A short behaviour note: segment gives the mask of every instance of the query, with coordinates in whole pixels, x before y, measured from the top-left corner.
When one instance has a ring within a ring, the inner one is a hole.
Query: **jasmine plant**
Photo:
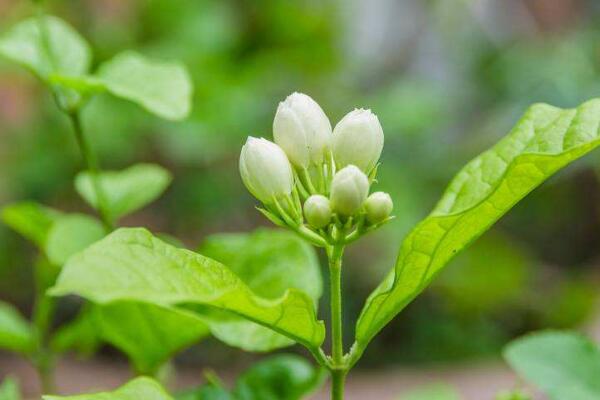
[[[296,286],[276,296],[263,294],[248,285],[232,267],[234,259],[217,260],[202,250],[195,252],[167,243],[143,228],[119,229],[69,259],[50,293],[56,296],[76,294],[98,304],[132,301],[187,313],[210,327],[212,333],[222,335],[232,342],[247,337],[264,344],[276,342],[283,346],[296,342],[305,347],[320,366],[327,369],[331,378],[331,400],[344,399],[344,382],[349,372],[361,358],[371,340],[424,289],[453,257],[481,235],[525,196],[560,169],[583,156],[600,145],[600,99],[590,100],[573,109],[563,109],[545,104],[532,105],[506,137],[471,161],[455,176],[431,213],[414,227],[401,244],[396,264],[368,298],[356,322],[354,342],[349,345],[342,342],[342,260],[346,246],[391,220],[393,204],[389,195],[371,190],[376,181],[378,164],[384,141],[383,129],[374,113],[361,109],[350,112],[333,129],[322,109],[308,96],[295,92],[278,106],[273,125],[273,141],[250,137],[242,148],[239,166],[242,180],[248,189],[261,203],[259,211],[275,224],[293,232],[315,247],[324,249],[328,257],[331,313],[329,328],[318,317],[315,298]],[[132,393],[150,389],[158,399],[172,399],[154,381],[138,380],[127,389]],[[323,347],[327,330],[331,339],[330,352]],[[90,395],[80,399],[101,399],[102,395]]]

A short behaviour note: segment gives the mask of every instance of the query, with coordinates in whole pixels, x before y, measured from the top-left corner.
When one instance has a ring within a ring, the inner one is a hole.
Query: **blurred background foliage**
[[[247,135],[271,137],[271,122],[278,102],[294,91],[303,91],[318,100],[334,124],[353,107],[373,108],[385,129],[386,141],[377,189],[391,192],[398,218],[386,228],[348,250],[345,271],[347,343],[351,339],[354,321],[367,295],[393,264],[402,236],[431,209],[450,178],[463,164],[502,137],[531,102],[547,102],[560,106],[573,106],[600,93],[600,3],[592,0],[453,0],[320,0],[205,0],[183,1],[157,0],[48,0],[49,11],[71,22],[93,45],[97,64],[128,47],[162,59],[180,59],[188,66],[195,84],[194,111],[184,123],[164,122],[121,100],[100,96],[85,110],[84,122],[103,168],[118,169],[136,162],[156,162],[170,169],[176,178],[167,193],[152,206],[125,220],[125,224],[173,234],[192,249],[211,233],[246,231],[267,223],[253,207],[255,202],[241,185],[236,160]],[[495,355],[506,341],[528,330],[550,327],[573,327],[588,323],[596,315],[600,234],[600,190],[597,173],[598,156],[592,155],[544,185],[514,209],[500,224],[458,257],[423,295],[385,329],[369,349],[362,364],[448,361]],[[29,198],[67,211],[87,210],[73,189],[73,177],[82,166],[66,120],[59,114],[49,95],[32,76],[0,60],[0,205]],[[0,227],[0,298],[17,304],[26,312],[31,308],[33,248],[4,226]],[[249,357],[211,341],[185,353],[181,358],[189,363],[234,361]],[[28,1],[0,0],[0,31],[34,12]],[[325,317],[327,304],[320,304]]]

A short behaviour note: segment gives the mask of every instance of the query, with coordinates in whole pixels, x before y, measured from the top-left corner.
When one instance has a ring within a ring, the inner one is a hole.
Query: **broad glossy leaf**
[[[21,202],[7,206],[3,208],[1,216],[4,223],[24,237],[36,244],[40,248],[44,248],[50,231],[53,224],[61,215],[59,212],[33,202]]]
[[[105,236],[105,230],[101,223],[95,218],[81,214],[72,214],[59,217],[50,228],[45,245],[45,253],[52,264],[60,266],[64,264],[72,255],[80,251]]]
[[[192,83],[186,68],[178,62],[167,62],[151,60],[140,54],[130,51],[125,51],[107,62],[101,65],[97,74],[107,90],[114,95],[137,103],[151,112],[165,119],[177,120],[185,118],[189,113],[191,107]]]
[[[402,243],[396,266],[368,299],[357,322],[355,356],[360,355],[370,340],[396,315],[425,288],[452,257],[483,233],[519,201],[557,171],[600,145],[598,126],[600,122],[600,99],[593,99],[574,109],[563,109],[543,104],[533,105],[508,135],[489,150],[472,160],[456,175],[432,213],[415,227]]]
[[[147,377],[141,377],[133,380],[113,391],[69,396],[53,396],[49,395],[43,396],[43,400],[139,400],[143,399],[148,400],[174,400],[164,389],[159,383]]]
[[[322,293],[322,280],[317,255],[313,248],[293,233],[281,230],[259,229],[250,234],[220,234],[209,236],[198,252],[226,265],[256,294],[269,299],[278,299],[290,288],[295,288],[309,295],[315,305]],[[224,318],[213,317],[209,320],[212,334],[230,345],[239,347],[248,351],[266,351],[293,344],[291,340],[267,328],[242,318],[229,315]]]
[[[238,378],[233,393],[236,400],[301,400],[322,385],[327,374],[323,369],[314,367],[302,357],[291,355],[278,355],[256,364]]]
[[[584,337],[572,332],[551,332],[535,333],[516,340],[509,344],[504,351],[504,356],[508,363],[525,379],[540,388],[553,400],[594,400],[600,398],[600,351],[596,345]]]
[[[94,306],[92,312],[93,323],[99,337],[124,352],[129,357],[138,373],[153,374],[176,353],[186,347],[198,341],[209,334],[208,328],[198,316],[189,311],[149,304],[129,302],[118,302]]]
[[[10,377],[6,377],[0,386],[0,400],[20,400],[21,398],[19,387],[17,381]]]
[[[0,302],[0,348],[22,353],[28,353],[33,350],[34,344],[34,334],[32,329],[29,324],[13,306],[7,303]]]
[[[235,314],[270,328],[301,343],[313,351],[324,341],[324,324],[316,319],[313,300],[305,294],[293,288],[277,299],[267,299],[256,294],[225,266],[213,260],[193,252],[166,244],[144,229],[129,228],[118,230],[70,259],[51,292],[56,295],[76,294],[98,303],[108,303],[116,301],[136,301],[163,306],[172,306],[184,304],[194,304]]]
[[[455,389],[450,386],[443,384],[435,384],[433,385],[429,385],[426,387],[417,389],[404,396],[400,397],[401,400],[460,400],[460,396],[458,394]]]
[[[75,75],[82,75],[88,72],[91,61],[91,55],[89,47],[85,41],[72,27],[62,20],[53,16],[29,18],[17,24],[0,37],[0,55],[29,69],[41,78],[47,80],[50,74],[57,73],[68,76]]]
[[[159,197],[171,182],[171,176],[169,172],[160,166],[152,164],[138,164],[121,171],[106,171],[99,176],[100,184],[107,198],[107,206],[113,218],[117,219],[143,207]],[[92,207],[97,208],[97,200],[91,177],[88,172],[82,172],[76,177],[75,186],[77,191]]]

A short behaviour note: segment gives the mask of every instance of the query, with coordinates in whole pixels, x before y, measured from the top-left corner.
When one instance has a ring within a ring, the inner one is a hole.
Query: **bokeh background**
[[[392,266],[403,235],[432,208],[450,178],[463,164],[505,135],[529,103],[546,102],[560,106],[573,106],[600,93],[600,2],[592,0],[252,0],[129,0],[48,0],[49,11],[71,22],[93,45],[97,64],[128,47],[164,59],[180,59],[189,67],[196,88],[192,115],[182,123],[163,122],[129,103],[100,95],[85,109],[84,122],[103,169],[121,169],[135,162],[153,161],[170,169],[176,178],[167,193],[156,203],[124,221],[127,226],[144,226],[174,235],[194,247],[209,233],[247,231],[266,224],[239,179],[237,164],[239,150],[248,135],[271,137],[271,124],[277,104],[293,91],[306,92],[320,103],[334,124],[354,107],[371,108],[379,117],[387,137],[377,188],[392,193],[397,220],[348,250],[344,276],[346,341],[350,343],[354,322],[366,297]],[[536,190],[462,255],[372,343],[358,367],[356,385],[396,386],[438,376],[447,380],[479,379],[481,384],[465,383],[466,387],[484,389],[493,385],[496,371],[503,384],[512,385],[499,360],[500,349],[510,339],[531,330],[545,328],[579,328],[598,334],[600,271],[600,156],[592,154]],[[48,92],[29,73],[0,60],[0,205],[29,198],[63,210],[89,211],[73,190],[73,178],[82,166],[67,120],[58,112]],[[0,298],[17,305],[26,314],[31,310],[33,247],[5,227],[0,225]],[[256,358],[208,339],[177,358],[182,369],[210,366],[220,370],[246,365]],[[0,0],[0,27],[1,31],[34,12],[28,1]],[[97,368],[95,377],[122,372],[123,357],[106,347],[92,363],[116,365],[115,369]],[[76,307],[68,303],[61,306],[61,318],[69,318]],[[327,316],[327,301],[321,301],[322,315]]]

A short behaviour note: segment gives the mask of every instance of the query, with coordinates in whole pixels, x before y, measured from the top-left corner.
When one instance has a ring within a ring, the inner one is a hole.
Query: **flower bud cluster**
[[[369,110],[357,109],[345,115],[333,129],[325,113],[315,101],[305,94],[293,93],[278,105],[273,124],[274,142],[261,138],[249,137],[241,152],[239,166],[243,182],[248,189],[264,206],[258,209],[273,222],[278,225],[292,228],[317,245],[346,243],[390,220],[393,204],[389,194],[376,192],[369,195],[370,187],[376,176],[378,162],[383,148],[384,138],[383,130],[376,115]]]

